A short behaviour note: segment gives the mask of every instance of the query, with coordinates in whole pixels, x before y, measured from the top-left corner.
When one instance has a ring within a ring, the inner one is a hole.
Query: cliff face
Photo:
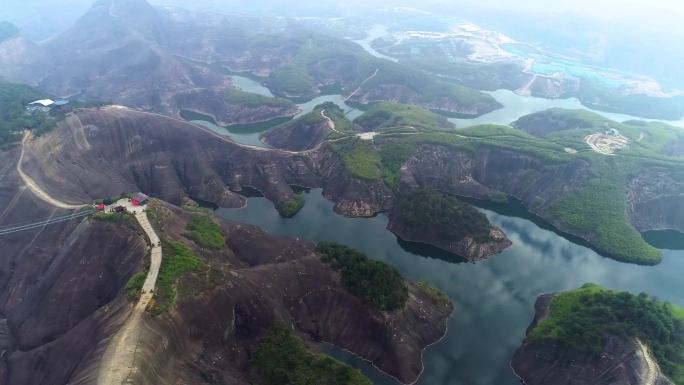
[[[36,229],[0,236],[1,259],[0,264],[0,344],[0,383],[11,385],[35,384],[42,385],[87,383],[87,378],[96,370],[97,360],[102,351],[101,343],[112,335],[129,309],[129,305],[120,294],[129,277],[142,266],[146,246],[144,239],[136,228],[89,220],[77,219]],[[68,211],[55,209],[45,204],[23,188],[14,166],[18,158],[18,148],[0,151],[1,164],[12,166],[0,169],[0,205],[3,209],[0,219],[0,226],[7,227],[22,223],[31,223],[68,214]],[[73,377],[78,372],[83,376]]]
[[[426,144],[420,146],[402,169],[402,180],[410,185],[421,185],[463,196],[484,199],[505,195],[513,196],[521,200],[530,211],[543,217],[547,216],[549,208],[557,199],[580,187],[589,176],[589,164],[580,160],[570,163],[552,163],[525,153],[493,148],[481,148],[474,154],[448,148],[443,146]]]
[[[607,383],[611,384],[638,385],[675,385],[662,374],[647,349],[643,349],[639,342],[610,337],[605,342],[602,353],[597,356],[566,349],[562,349],[556,346],[532,341],[526,339],[521,346],[515,353],[511,364],[512,368],[526,385],[545,385],[549,384],[560,385],[590,385]],[[543,295],[538,298],[535,307],[535,318],[528,332],[546,317],[553,295]]]
[[[304,159],[285,152],[246,148],[197,126],[173,119],[126,109],[107,108],[103,110],[87,110],[68,117],[55,131],[34,140],[27,148],[24,167],[42,186],[48,186],[53,195],[66,201],[87,202],[97,198],[119,194],[123,191],[141,191],[179,205],[187,196],[213,202],[223,207],[241,207],[244,203],[244,198],[230,190],[239,191],[244,185],[258,189],[269,199],[277,203],[290,198],[294,195],[289,185],[318,186],[317,179],[308,167]]]
[[[500,228],[492,225],[489,234],[490,240],[486,241],[479,241],[470,235],[460,239],[445,238],[434,231],[429,232],[419,231],[416,228],[405,223],[399,210],[393,209],[389,216],[388,230],[389,230],[403,240],[413,242],[420,242],[435,246],[471,261],[481,260],[493,255],[498,254],[513,244]]]
[[[267,144],[273,147],[287,150],[296,151],[309,150],[315,148],[322,143],[329,131],[329,126],[327,121],[321,117],[321,119],[309,120],[311,119],[301,119],[273,129],[269,131],[264,135],[262,140]],[[312,112],[316,114],[319,112]]]
[[[627,213],[634,226],[640,231],[670,229],[684,232],[684,218],[680,214],[684,208],[684,172],[670,168],[666,169],[655,167],[639,170],[627,184],[627,200],[628,206]]]
[[[382,180],[366,181],[351,177],[347,173],[340,157],[331,149],[326,146],[317,151],[309,154],[310,162],[316,174],[320,175],[324,196],[334,202],[334,211],[340,214],[353,217],[371,217],[379,213],[391,209],[393,202],[393,192],[386,186]]]
[[[145,336],[141,351],[142,369],[133,383],[166,383],[173,379],[180,379],[190,384],[229,383],[246,383],[249,370],[249,360],[256,344],[265,331],[276,321],[291,326],[306,340],[325,341],[348,350],[372,362],[379,368],[405,383],[413,383],[422,371],[422,350],[446,333],[446,320],[452,308],[433,299],[411,284],[409,301],[403,309],[388,313],[373,310],[345,290],[338,274],[314,254],[314,245],[309,242],[270,236],[257,228],[220,220],[227,239],[227,250],[213,256],[214,271],[207,282],[196,281],[194,277],[187,278],[194,294],[179,298],[176,309],[170,313],[148,320],[149,333]],[[164,224],[163,235],[176,238],[204,256],[205,252],[181,235],[190,214],[165,204],[160,211]],[[200,281],[208,280],[203,274]]]

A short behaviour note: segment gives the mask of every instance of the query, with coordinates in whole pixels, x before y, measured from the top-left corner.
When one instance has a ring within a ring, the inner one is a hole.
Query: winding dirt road
[[[21,145],[21,152],[16,168],[17,172],[22,180],[34,195],[45,202],[56,207],[66,209],[80,209],[86,205],[74,205],[60,201],[52,197],[44,190],[31,178],[23,172],[22,165],[25,153],[25,145],[32,135],[27,130],[24,134]]]

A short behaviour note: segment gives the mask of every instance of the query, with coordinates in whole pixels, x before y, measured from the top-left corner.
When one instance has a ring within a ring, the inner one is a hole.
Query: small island
[[[403,240],[429,244],[465,258],[471,261],[480,260],[500,252],[512,245],[502,230],[490,223],[486,216],[470,205],[461,201],[455,197],[433,190],[422,188],[398,192],[394,207],[390,213],[390,221],[387,228]]]
[[[644,293],[637,295],[629,293],[609,290],[593,284],[586,284],[579,289],[558,294],[540,296],[535,306],[536,315],[524,342],[514,355],[511,366],[519,377],[528,385],[554,384],[558,385],[607,383],[614,384],[661,385],[684,384],[684,309],[653,298]]]

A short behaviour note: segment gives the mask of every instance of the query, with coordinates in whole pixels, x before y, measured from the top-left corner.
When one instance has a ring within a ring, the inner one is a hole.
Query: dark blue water
[[[455,304],[455,311],[450,319],[448,336],[425,352],[425,371],[418,384],[425,385],[519,385],[509,367],[510,358],[524,337],[525,331],[533,317],[533,304],[538,294],[577,288],[587,282],[594,282],[610,288],[626,290],[637,293],[643,291],[684,307],[684,251],[664,251],[664,262],[654,268],[621,263],[602,257],[586,247],[573,243],[552,231],[543,229],[530,220],[483,210],[492,222],[501,227],[515,244],[509,250],[477,264],[467,263],[431,248],[399,243],[394,235],[386,230],[387,218],[382,215],[369,219],[344,218],[332,212],[332,203],[322,197],[320,189],[304,193],[306,205],[298,215],[290,219],[281,218],[267,199],[257,197],[249,198],[248,207],[239,210],[219,209],[217,213],[226,218],[259,226],[270,233],[315,240],[334,240],[363,251],[371,257],[394,265],[409,279],[426,281],[446,292]],[[359,360],[334,349],[326,348],[333,355],[362,369],[376,384],[391,384],[396,383]],[[677,245],[677,241],[664,244]]]

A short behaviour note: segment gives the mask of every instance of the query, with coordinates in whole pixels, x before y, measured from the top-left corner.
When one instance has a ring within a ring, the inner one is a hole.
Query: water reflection
[[[425,371],[418,384],[426,385],[520,385],[509,369],[510,358],[524,337],[525,331],[533,316],[533,304],[539,294],[576,288],[587,282],[594,282],[611,288],[639,292],[643,291],[684,306],[684,281],[680,278],[684,267],[684,251],[665,251],[664,262],[654,268],[625,264],[602,257],[590,249],[572,242],[551,231],[543,229],[528,219],[482,210],[492,222],[502,228],[515,245],[500,254],[477,264],[455,263],[430,252],[427,248],[405,247],[386,228],[387,218],[381,215],[369,219],[347,218],[332,213],[332,203],[324,199],[319,189],[303,193],[307,203],[300,213],[291,219],[281,218],[265,198],[250,198],[248,206],[239,210],[219,209],[217,213],[226,218],[257,225],[274,234],[310,239],[338,241],[360,250],[372,257],[393,264],[409,279],[426,281],[446,292],[455,304],[455,311],[449,321],[449,334],[440,342],[425,352]],[[340,352],[338,356],[362,366],[366,364]],[[386,385],[381,377],[372,379]]]

